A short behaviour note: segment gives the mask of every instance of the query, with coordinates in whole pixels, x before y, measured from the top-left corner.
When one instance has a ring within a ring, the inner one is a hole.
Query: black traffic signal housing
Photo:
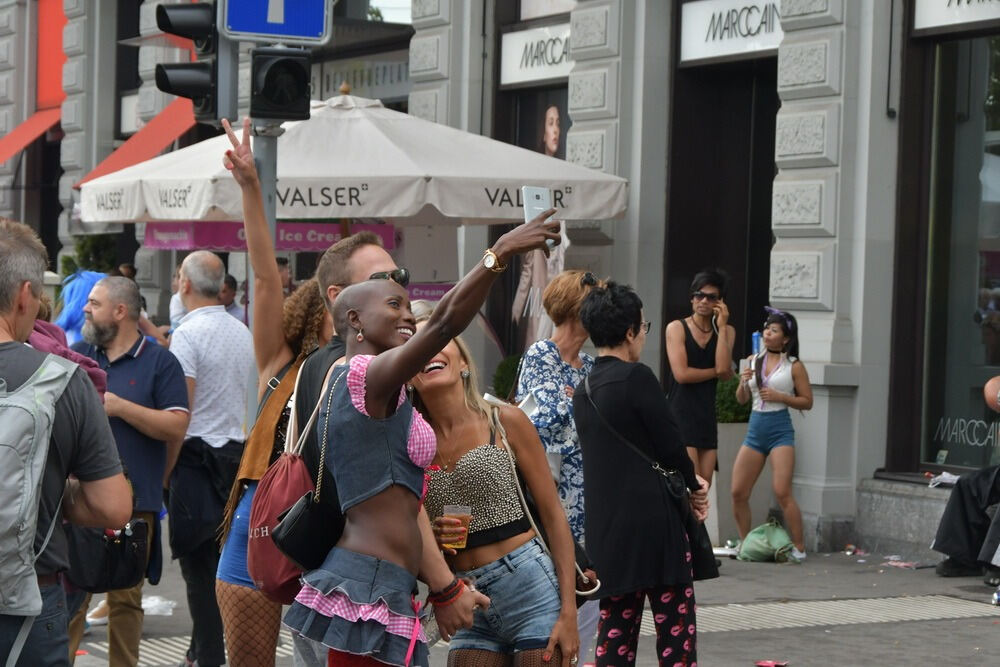
[[[192,39],[197,61],[188,63],[157,64],[155,70],[156,85],[161,91],[192,99],[195,119],[199,122],[216,124],[223,117],[235,120],[237,113],[238,44],[220,37],[216,28],[216,2],[196,2],[156,6],[156,19],[158,28],[165,33]]]
[[[250,116],[255,119],[298,120],[307,120],[310,116],[310,80],[311,56],[308,50],[296,48],[278,47],[261,47],[252,50],[251,78]]]

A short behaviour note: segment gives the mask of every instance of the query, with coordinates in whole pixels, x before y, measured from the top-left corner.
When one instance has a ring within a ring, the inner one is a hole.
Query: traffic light
[[[283,47],[262,47],[252,50],[250,116],[255,119],[304,120],[310,118],[310,74],[311,58],[308,50]]]
[[[196,62],[156,65],[155,78],[157,87],[164,92],[192,99],[195,119],[200,122],[216,124],[220,118],[236,119],[237,113],[238,44],[218,35],[216,23],[217,10],[215,1],[164,5],[156,6],[157,27],[165,33],[192,39]]]

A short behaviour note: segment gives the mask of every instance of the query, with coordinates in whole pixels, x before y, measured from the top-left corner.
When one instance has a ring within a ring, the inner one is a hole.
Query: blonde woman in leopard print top
[[[427,471],[428,486],[425,504],[437,538],[457,576],[471,580],[491,601],[489,609],[475,611],[474,627],[458,631],[451,639],[448,666],[507,665],[512,654],[516,665],[576,665],[579,647],[575,597],[574,548],[568,523],[551,477],[543,448],[533,425],[519,409],[508,407],[493,409],[480,397],[476,371],[465,344],[456,337],[412,381],[414,402],[434,429],[438,441],[437,455]],[[509,448],[526,491],[535,499],[539,518],[549,539],[551,559],[544,551],[523,510],[505,446]],[[458,519],[443,516],[444,504],[469,505],[472,509],[468,535]],[[444,547],[466,537],[466,547],[461,549]]]

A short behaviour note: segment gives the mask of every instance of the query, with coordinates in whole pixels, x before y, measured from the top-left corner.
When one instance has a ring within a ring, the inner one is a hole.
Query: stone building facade
[[[837,549],[853,535],[859,484],[884,464],[891,325],[887,305],[892,302],[897,140],[896,120],[885,111],[897,104],[902,11],[890,16],[889,3],[859,3],[846,0],[781,0],[776,6],[784,33],[777,51],[777,92],[781,99],[773,136],[776,171],[771,198],[770,302],[795,314],[801,325],[801,353],[812,380],[816,403],[810,412],[793,416],[800,445],[794,487],[805,516],[809,549]],[[636,287],[644,299],[646,315],[662,333],[664,286],[672,277],[663,260],[669,205],[671,94],[682,4],[657,0],[577,0],[569,15],[573,67],[568,78],[568,112],[573,124],[567,136],[566,159],[630,179],[629,211],[623,221],[594,223],[614,242],[601,250],[600,270]],[[416,0],[413,5],[415,35],[410,45],[415,83],[410,112],[435,121],[490,133],[489,102],[498,89],[488,74],[480,79],[480,58],[498,58],[499,28],[490,16],[495,4],[488,2],[484,21],[480,3],[466,0]],[[663,367],[663,334],[649,338],[643,360],[655,368]],[[716,499],[721,512],[729,506],[725,488]],[[477,251],[469,248],[468,261],[477,260]]]

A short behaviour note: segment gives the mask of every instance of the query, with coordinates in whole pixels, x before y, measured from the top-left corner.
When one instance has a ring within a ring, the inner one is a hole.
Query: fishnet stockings
[[[268,599],[264,594],[255,589],[216,580],[216,596],[224,628],[225,642],[228,652],[228,664],[232,667],[273,667],[275,663],[276,646],[280,625],[281,605]]]
[[[473,649],[458,649],[449,651],[448,656],[447,667],[511,667],[512,662],[512,655],[483,650]]]
[[[521,651],[512,655],[483,650],[469,649],[461,649],[450,651],[448,655],[447,667],[561,667],[561,651],[557,646],[553,651],[550,662],[543,662],[544,649],[536,649]]]
[[[551,658],[549,662],[543,662],[544,649],[535,649],[518,652],[514,656],[514,667],[561,667],[562,663],[562,652],[557,646],[552,652]]]

